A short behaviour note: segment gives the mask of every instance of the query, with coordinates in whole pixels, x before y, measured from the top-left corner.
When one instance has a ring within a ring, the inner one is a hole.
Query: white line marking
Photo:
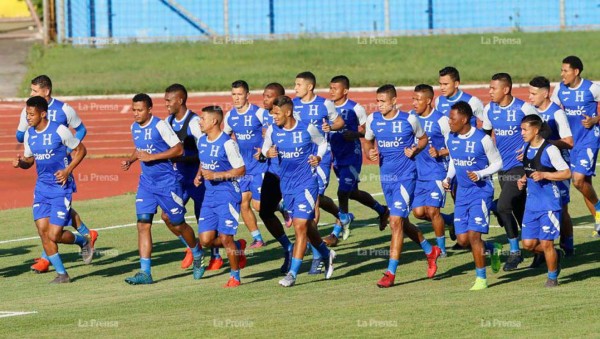
[[[26,315],[30,314],[34,314],[39,313],[35,311],[29,312],[18,312],[4,311],[0,311],[0,318],[16,316]]]
[[[128,113],[131,106],[132,105],[124,105],[121,111],[120,112],[121,114],[125,114]]]

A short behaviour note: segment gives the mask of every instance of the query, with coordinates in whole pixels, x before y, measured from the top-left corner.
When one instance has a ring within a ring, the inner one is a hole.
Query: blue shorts
[[[34,221],[45,218],[49,218],[50,225],[56,225],[61,227],[70,225],[71,221],[71,212],[70,214],[72,195],[71,193],[58,194],[52,193],[46,193],[38,191],[34,191],[33,209],[33,215]]]
[[[222,192],[218,192],[218,195],[213,195],[204,201],[198,222],[198,234],[211,231],[218,231],[219,234],[232,235],[236,235],[239,222],[241,201],[242,199],[241,192],[230,192],[224,191]]]
[[[474,199],[465,204],[457,200],[454,212],[454,225],[456,234],[463,234],[469,231],[473,231],[485,234],[489,233],[489,213],[493,198],[493,196],[487,196]]]
[[[582,174],[586,176],[595,176],[595,171],[596,163],[598,152],[598,148],[572,148],[570,155],[570,161],[571,171]]]
[[[552,241],[556,239],[560,236],[560,229],[561,211],[545,211],[537,212],[525,210],[524,218],[523,216],[521,239],[531,239],[548,240]]]
[[[307,220],[314,219],[315,215],[315,205],[317,200],[319,188],[312,184],[311,186],[303,190],[291,193],[282,192],[285,210],[294,218],[305,219]]]
[[[185,216],[186,210],[183,198],[183,189],[179,183],[170,187],[165,187],[164,191],[155,190],[151,190],[141,185],[138,186],[138,190],[136,196],[136,214],[156,214],[158,205],[167,214],[172,224],[178,225],[185,221]]]
[[[253,174],[247,174],[240,178],[239,183],[241,192],[252,192],[252,200],[260,201],[260,197],[262,184],[264,177],[264,173],[257,173]]]
[[[328,187],[330,174],[331,170],[331,166],[332,156],[331,151],[327,151],[327,152],[317,167],[316,170],[318,181],[318,195],[323,195]]]
[[[191,198],[194,202],[195,206],[197,205],[201,207],[204,199],[205,191],[205,186],[206,185],[202,184],[197,187],[193,184],[186,183],[182,185],[183,193],[183,197],[184,205],[188,205],[187,204]]]
[[[387,204],[390,211],[390,216],[398,216],[404,218],[408,217],[411,211],[411,203],[413,199],[416,183],[416,179],[403,179],[393,182],[382,182],[382,190]]]
[[[433,207],[440,208],[444,207],[445,201],[446,193],[442,185],[442,180],[417,180],[414,195],[414,200],[412,206],[414,208],[424,206],[429,206]]]
[[[338,183],[338,191],[343,192],[352,192],[357,190],[360,179],[361,164],[359,162],[358,164],[348,165],[334,165],[333,169],[337,177]]]
[[[570,202],[570,179],[565,180],[557,182],[557,185],[559,189],[561,197],[561,206],[565,206],[566,205]]]

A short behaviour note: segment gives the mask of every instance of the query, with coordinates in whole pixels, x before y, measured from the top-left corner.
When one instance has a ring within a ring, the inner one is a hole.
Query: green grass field
[[[2,284],[0,311],[34,311],[38,313],[0,319],[1,336],[12,337],[173,337],[401,337],[593,337],[600,333],[600,326],[597,320],[597,299],[600,271],[598,263],[598,240],[590,239],[591,221],[578,192],[572,189],[571,211],[575,225],[576,256],[565,259],[558,289],[543,288],[546,278],[545,267],[536,270],[526,269],[495,274],[488,269],[489,289],[477,292],[467,291],[474,280],[474,268],[471,253],[463,251],[449,251],[449,257],[439,260],[438,276],[432,280],[426,279],[426,262],[422,250],[408,240],[401,258],[395,288],[379,289],[375,284],[387,266],[387,251],[390,235],[377,229],[374,211],[351,202],[351,209],[358,216],[349,239],[337,247],[336,272],[331,280],[307,275],[310,257],[306,258],[296,286],[288,289],[279,286],[281,259],[280,245],[262,228],[269,246],[248,253],[248,266],[242,272],[242,286],[233,290],[221,288],[229,276],[227,264],[220,271],[207,273],[201,281],[193,281],[190,270],[184,271],[179,267],[183,254],[182,244],[159,223],[154,226],[153,276],[157,282],[149,286],[129,286],[122,280],[139,269],[133,194],[91,201],[75,201],[74,205],[89,226],[99,229],[98,254],[90,266],[83,265],[75,246],[60,245],[63,260],[73,280],[71,285],[52,286],[48,284],[55,273],[36,275],[28,271],[33,258],[39,256],[41,245],[38,239],[9,242],[4,241],[37,236],[29,208],[0,211],[0,273]],[[372,179],[378,170],[373,165],[363,168],[362,188],[373,193],[381,191],[379,183]],[[494,226],[487,238],[505,242],[503,229]],[[332,217],[324,214],[321,232],[325,236],[331,229]],[[432,240],[434,236],[429,224],[421,224],[426,237]],[[251,239],[244,226],[240,226],[239,236]],[[328,189],[328,195],[335,196],[335,184]],[[532,260],[529,254],[522,266],[527,267]],[[118,228],[106,227],[129,224]],[[383,202],[381,194],[375,197]],[[445,209],[451,210],[451,201]]]
[[[585,66],[584,78],[600,79],[600,59],[596,57],[600,46],[597,32],[578,32],[528,33],[411,37],[398,37],[372,41],[368,38],[325,39],[304,39],[273,41],[256,40],[251,44],[199,43],[177,43],[116,45],[99,48],[56,46],[45,49],[39,45],[33,48],[28,61],[29,70],[22,83],[20,95],[29,96],[29,80],[40,74],[48,74],[54,82],[57,96],[143,92],[162,93],[167,83],[181,82],[191,91],[230,90],[229,84],[236,79],[246,79],[255,90],[274,80],[292,89],[294,76],[301,71],[310,70],[317,76],[318,86],[325,87],[332,76],[342,73],[350,77],[353,86],[379,86],[384,83],[413,86],[418,83],[437,84],[438,70],[445,66],[454,65],[460,70],[463,83],[488,83],[492,73],[507,72],[512,75],[515,82],[529,82],[535,75],[544,75],[554,81],[559,81],[561,60],[568,55],[575,54],[582,58]],[[503,38],[512,39],[508,44]]]

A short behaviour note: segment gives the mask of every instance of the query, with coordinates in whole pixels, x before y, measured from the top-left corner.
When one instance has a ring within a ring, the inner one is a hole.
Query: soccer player
[[[26,101],[26,118],[30,127],[24,133],[24,159],[20,155],[12,162],[15,168],[29,169],[35,163],[38,176],[34,193],[33,210],[33,215],[46,255],[58,274],[50,283],[70,283],[70,278],[63,265],[58,249],[58,243],[71,244],[76,244],[80,246],[84,263],[90,264],[93,256],[91,241],[79,234],[75,235],[69,231],[65,231],[63,227],[69,224],[71,216],[70,209],[74,184],[72,173],[86,155],[86,148],[64,125],[50,121],[47,119],[48,103],[42,96],[33,96]],[[74,151],[72,159],[68,154],[69,149]]]
[[[267,129],[261,151],[263,156],[273,159],[278,157],[280,168],[280,184],[286,209],[293,218],[293,224],[295,232],[295,240],[289,273],[279,281],[280,286],[289,287],[295,284],[308,242],[316,249],[323,258],[327,258],[324,265],[325,271],[325,278],[329,279],[333,273],[333,261],[335,257],[335,252],[327,248],[318,232],[314,218],[319,187],[316,170],[322,158],[327,153],[328,142],[315,126],[307,121],[296,120],[293,113],[294,104],[288,96],[279,96],[274,102],[274,106],[272,111],[274,123]]]
[[[84,125],[74,109],[69,105],[52,97],[52,81],[47,75],[40,75],[31,80],[30,89],[30,97],[37,96],[43,97],[48,103],[47,120],[58,123],[75,130],[75,137],[81,142],[86,135],[87,131]],[[94,230],[89,230],[75,209],[71,207],[71,224],[78,232],[89,240],[93,251],[98,236],[98,232]],[[44,273],[49,270],[50,262],[46,253],[42,251],[41,257],[34,259],[35,263],[30,268],[36,273]],[[26,108],[23,108],[16,134],[17,141],[23,144],[25,131],[28,127],[28,122],[26,116]],[[76,192],[76,185],[73,181],[73,192]]]
[[[314,74],[310,72],[301,72],[296,76],[295,83],[295,88],[296,96],[293,100],[294,107],[293,110],[295,120],[299,120],[311,124],[317,128],[321,134],[325,134],[324,127],[328,130],[340,130],[344,125],[344,120],[336,111],[334,103],[329,100],[315,94],[316,78]],[[330,175],[332,158],[330,146],[328,142],[328,148],[316,169],[318,178],[319,188],[317,206],[315,213],[315,222],[317,225],[320,218],[320,213],[319,208],[322,208],[336,218],[336,225],[338,222],[339,209],[333,201],[333,200],[325,195],[325,191],[328,185]],[[324,265],[324,261],[316,248],[311,248],[314,257],[308,274],[320,274]],[[352,220],[348,219],[341,222],[343,227]]]
[[[364,137],[364,130],[367,117],[365,109],[359,104],[348,98],[348,94],[350,86],[350,80],[345,75],[339,75],[332,78],[330,82],[330,98],[334,103],[337,111],[344,121],[344,129],[330,132],[330,142],[333,159],[333,168],[339,183],[337,193],[340,211],[338,215],[341,224],[336,223],[331,234],[323,240],[331,247],[336,246],[341,233],[345,241],[349,235],[349,220],[353,219],[353,215],[349,215],[348,203],[350,198],[378,212],[380,224],[386,225],[390,210],[384,205],[380,204],[367,192],[358,189],[359,177],[362,165],[362,150],[360,138]]]
[[[292,255],[293,246],[289,239],[285,233],[282,222],[275,216],[275,211],[280,211],[282,195],[280,184],[280,173],[279,158],[268,159],[262,155],[262,150],[258,147],[255,156],[256,160],[267,162],[268,167],[263,180],[260,198],[260,207],[259,215],[265,226],[270,233],[282,246],[284,253],[284,261],[280,269],[281,273],[286,274],[289,272]],[[277,97],[285,95],[285,89],[280,83],[269,83],[265,88],[263,92],[263,108],[265,109],[264,124],[267,128],[275,123],[271,113],[274,107],[274,103]],[[290,216],[286,211],[283,219]]]
[[[136,161],[140,160],[142,169],[136,196],[136,207],[138,238],[141,270],[133,276],[125,279],[126,283],[133,285],[153,283],[151,271],[152,237],[151,229],[153,218],[158,206],[167,214],[170,223],[177,233],[185,239],[188,247],[192,248],[193,256],[193,273],[194,279],[200,279],[204,273],[203,252],[196,239],[193,230],[185,221],[186,210],[183,201],[183,190],[180,183],[177,171],[169,159],[183,155],[183,146],[179,139],[168,123],[152,115],[152,100],[147,94],[141,93],[135,95],[132,100],[132,107],[134,119],[131,129],[135,149],[129,159],[121,162],[121,168],[126,171]]]
[[[400,111],[396,106],[397,94],[394,85],[387,84],[378,88],[376,98],[379,111],[368,116],[366,124],[365,141],[365,151],[372,161],[379,161],[381,184],[385,199],[390,211],[389,223],[392,233],[390,248],[390,257],[387,271],[377,284],[381,289],[393,286],[403,244],[404,232],[417,242],[421,245],[426,255],[428,263],[428,278],[432,278],[437,270],[436,260],[441,255],[440,247],[430,245],[417,227],[409,222],[408,217],[410,213],[416,181],[416,170],[414,157],[426,147],[428,140],[417,118],[413,115]],[[417,144],[413,145],[416,137]],[[377,140],[377,148],[374,147]]]
[[[435,109],[448,117],[452,105],[457,102],[467,102],[472,108],[474,115],[470,123],[475,127],[477,126],[477,118],[481,119],[484,107],[482,103],[478,98],[459,89],[460,81],[460,76],[459,71],[454,67],[449,66],[442,68],[439,72],[439,81],[441,96],[438,96],[435,100]]]
[[[198,148],[201,165],[195,182],[196,186],[201,184],[206,186],[205,199],[198,223],[198,230],[200,241],[204,247],[224,247],[228,256],[230,267],[230,277],[224,287],[230,288],[239,286],[241,282],[240,271],[246,264],[246,258],[244,254],[246,243],[244,239],[234,241],[239,222],[240,207],[242,200],[242,191],[238,181],[245,173],[246,169],[237,144],[231,137],[220,128],[223,121],[223,110],[218,106],[207,106],[202,109],[203,114],[200,119],[200,128],[205,135],[198,140]]]
[[[260,200],[263,177],[267,169],[267,164],[258,161],[253,157],[256,152],[256,148],[262,146],[263,136],[264,117],[265,113],[264,109],[257,106],[249,102],[249,87],[247,82],[243,80],[237,80],[232,83],[232,88],[231,92],[234,108],[225,114],[223,131],[228,134],[234,134],[246,167],[246,175],[240,179],[240,186],[242,190],[241,216],[253,239],[250,248],[259,248],[264,246],[265,244],[260,231],[258,228],[256,218],[252,210],[252,206],[256,211],[260,211]]]
[[[494,194],[494,188],[491,176],[502,168],[502,158],[498,150],[488,135],[470,124],[473,113],[470,105],[464,102],[457,102],[451,108],[449,122],[451,132],[446,142],[450,157],[450,162],[447,177],[443,183],[445,189],[449,189],[451,180],[455,175],[457,179],[457,187],[454,224],[458,243],[463,247],[470,245],[476,268],[476,280],[470,290],[479,290],[487,288],[487,281],[484,249],[490,250],[491,255],[491,268],[496,273],[500,268],[500,257],[501,245],[496,243],[483,242],[481,236],[489,232],[489,210]]]
[[[562,106],[567,116],[573,135],[574,145],[570,155],[570,162],[573,184],[582,194],[587,207],[595,219],[595,236],[600,238],[600,202],[592,183],[592,177],[595,173],[599,145],[600,129],[598,125],[600,119],[597,109],[600,98],[600,85],[594,83],[581,77],[583,66],[581,59],[576,56],[569,56],[562,60],[561,76],[562,80],[559,86],[555,87],[551,100]]]
[[[496,145],[502,158],[502,170],[498,172],[498,176],[501,189],[496,210],[501,223],[504,227],[510,247],[509,255],[503,268],[504,271],[515,270],[523,260],[519,246],[519,226],[522,222],[526,197],[525,192],[518,189],[517,182],[524,174],[522,163],[517,159],[523,152],[524,143],[520,133],[520,123],[524,116],[533,114],[537,116],[537,110],[532,105],[512,96],[512,79],[508,73],[497,73],[492,76],[489,90],[491,101],[484,109],[483,118],[483,130],[489,135],[494,132]]]
[[[534,77],[529,84],[529,102],[536,107],[541,118],[548,126],[550,130],[550,135],[546,137],[547,141],[555,146],[560,150],[563,157],[568,163],[570,155],[569,151],[573,146],[574,143],[571,131],[565,112],[555,103],[550,100],[550,83],[548,79],[544,77]],[[570,201],[570,195],[569,190],[570,184],[570,180],[564,180],[556,183],[560,190],[561,196],[561,216],[560,245],[565,251],[566,255],[574,255],[573,225],[568,210],[568,204]],[[539,261],[543,260],[544,256],[540,254],[535,256],[538,261],[534,260],[534,268]]]
[[[447,116],[432,108],[431,104],[434,96],[433,88],[429,85],[421,84],[415,87],[413,95],[413,103],[414,113],[419,119],[421,125],[428,138],[428,149],[416,155],[417,180],[415,188],[415,198],[412,205],[413,209],[413,215],[418,219],[431,221],[436,237],[436,242],[441,251],[441,256],[446,257],[444,221],[439,211],[445,205],[445,191],[441,184],[446,176],[448,165],[448,151],[445,144],[445,140],[450,132]]]
[[[198,220],[204,196],[204,186],[194,186],[194,180],[198,171],[200,162],[198,157],[197,142],[202,135],[199,124],[199,117],[193,112],[187,108],[187,90],[182,84],[173,84],[166,88],[164,98],[169,116],[165,121],[169,124],[183,144],[183,155],[179,157],[175,157],[171,159],[180,175],[180,181],[183,191],[183,204],[186,205],[191,198],[194,202],[194,213],[197,221]],[[186,247],[186,254],[181,264],[181,268],[185,269],[191,266],[193,262],[192,248],[188,247],[185,238],[173,226],[168,218],[168,216],[163,210],[161,217],[171,232],[177,236]],[[210,263],[206,270],[211,269]],[[215,262],[213,258],[211,256],[211,262]],[[222,266],[222,258],[220,263]]]
[[[523,163],[526,174],[518,182],[519,190],[526,187],[527,197],[525,211],[522,227],[522,239],[524,248],[537,254],[544,255],[548,269],[548,277],[545,287],[554,287],[558,285],[558,275],[560,271],[560,257],[562,253],[556,250],[553,243],[560,235],[560,215],[563,204],[558,183],[571,177],[569,166],[563,158],[558,148],[547,141],[540,134],[543,122],[541,117],[536,115],[529,115],[522,118],[521,129],[521,135],[526,144],[523,154]]]

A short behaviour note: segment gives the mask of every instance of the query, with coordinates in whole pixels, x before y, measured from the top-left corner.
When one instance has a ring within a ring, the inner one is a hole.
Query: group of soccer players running
[[[592,184],[600,138],[597,109],[600,98],[600,86],[580,77],[584,66],[579,58],[571,55],[562,61],[561,82],[550,95],[550,82],[544,77],[533,78],[529,85],[529,104],[511,95],[512,81],[508,73],[493,74],[489,89],[491,102],[484,107],[480,100],[459,89],[460,77],[457,68],[447,66],[439,71],[439,83],[442,95],[436,98],[430,84],[416,85],[412,98],[413,108],[410,112],[400,111],[395,87],[387,83],[376,90],[377,111],[369,115],[361,105],[349,99],[350,80],[341,74],[330,80],[329,100],[314,93],[317,78],[310,72],[299,73],[294,81],[295,99],[289,98],[280,83],[269,83],[263,90],[263,109],[249,102],[250,91],[246,80],[232,82],[233,109],[225,113],[220,106],[206,106],[197,115],[186,106],[187,90],[179,83],[166,87],[164,99],[169,115],[164,121],[152,115],[153,100],[143,92],[132,97],[133,123],[130,127],[135,150],[120,166],[126,171],[138,160],[142,169],[136,196],[137,229],[141,271],[124,280],[132,285],[153,283],[151,267],[153,217],[160,205],[164,224],[187,246],[182,268],[192,267],[194,279],[201,279],[206,270],[219,270],[223,264],[219,249],[224,248],[231,269],[225,288],[241,285],[240,270],[246,266],[246,240],[235,240],[240,214],[253,239],[250,249],[265,246],[253,210],[257,211],[267,230],[283,247],[280,286],[294,286],[307,248],[314,255],[309,274],[323,274],[330,279],[336,254],[331,248],[350,236],[350,225],[355,218],[348,208],[350,198],[376,211],[382,232],[389,224],[392,233],[387,271],[377,284],[380,288],[393,286],[405,235],[421,246],[427,259],[427,277],[433,278],[437,270],[437,258],[446,256],[445,225],[459,248],[472,250],[477,276],[471,290],[487,289],[486,253],[490,255],[492,272],[500,271],[502,245],[481,239],[489,230],[491,211],[505,230],[510,248],[503,270],[512,271],[523,261],[519,238],[523,248],[535,253],[532,268],[546,262],[549,271],[545,287],[557,287],[561,257],[574,254],[573,229],[568,210],[570,179],[581,194],[595,221],[595,235],[600,236],[600,204]],[[71,206],[71,196],[76,190],[72,172],[87,154],[82,142],[87,129],[70,106],[51,97],[52,85],[48,76],[39,76],[31,81],[31,95],[23,111],[16,138],[25,145],[25,152],[13,161],[14,167],[30,168],[35,162],[38,174],[32,212],[45,251],[31,268],[39,273],[48,271],[50,263],[58,274],[52,283],[63,283],[71,281],[58,254],[58,243],[80,245],[84,263],[91,263],[98,232],[88,229]],[[386,205],[379,204],[370,194],[358,188],[364,150],[366,158],[379,163],[381,185]],[[317,228],[321,208],[336,218],[332,233],[322,239]],[[417,226],[408,221],[411,211],[415,218],[431,222],[435,235],[435,245],[431,245]],[[191,198],[198,223],[197,235],[185,221],[186,205]],[[332,167],[338,180],[337,203],[325,194]],[[442,214],[447,192],[451,193],[456,205],[452,214]],[[496,173],[502,190],[495,202],[492,176]],[[295,242],[291,243],[282,225],[294,226]],[[77,234],[62,229],[73,224]],[[208,266],[205,261],[205,250],[210,251]],[[554,241],[560,237],[560,247],[555,250]],[[281,212],[284,223],[275,214]]]

